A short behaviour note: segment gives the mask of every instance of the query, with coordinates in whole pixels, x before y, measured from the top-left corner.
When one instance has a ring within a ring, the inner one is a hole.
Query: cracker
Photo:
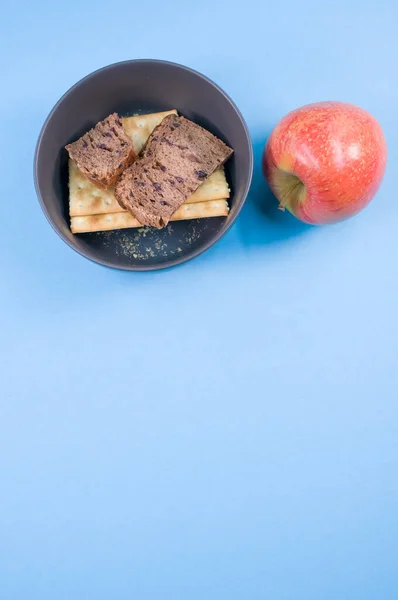
[[[122,122],[125,132],[132,140],[135,152],[139,154],[145,145],[152,131],[160,124],[164,117],[170,114],[177,114],[176,110],[168,111],[122,118]]]
[[[209,178],[203,183],[199,187],[192,196],[188,197],[187,203],[202,202],[213,200],[229,198],[230,196],[230,190],[226,179],[224,167],[221,167],[211,174]]]
[[[115,213],[86,215],[84,216],[71,216],[71,229],[72,233],[80,233],[104,231],[136,227],[142,226],[129,212],[117,212]],[[199,202],[191,204],[183,204],[172,216],[171,221],[195,219],[222,216],[227,216],[229,211],[228,204],[226,199],[221,199],[204,202]]]
[[[114,187],[103,189],[98,188],[87,178],[80,171],[74,161],[70,158],[69,163],[69,212],[71,216],[82,215],[98,214],[110,212],[120,212],[123,210],[117,202],[114,193]]]
[[[106,189],[99,189],[80,172],[74,161],[69,160],[69,208],[70,216],[90,215],[99,214],[125,212],[116,200],[113,187]],[[207,181],[203,183],[187,201],[189,204],[227,198],[231,195],[229,189],[223,168],[214,172]]]

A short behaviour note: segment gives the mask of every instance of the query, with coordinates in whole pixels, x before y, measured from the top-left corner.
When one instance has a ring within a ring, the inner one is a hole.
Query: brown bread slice
[[[149,157],[138,161],[124,171],[117,183],[115,190],[115,196],[120,205],[134,216],[140,223],[158,228],[164,227],[168,222],[174,212],[183,204],[190,193],[181,191],[181,186],[174,177],[163,172],[158,164]]]
[[[143,159],[136,162],[124,172],[118,181],[115,190],[115,196],[120,205],[134,215],[140,223],[160,228],[166,225],[175,211],[187,200],[205,180],[231,156],[233,150],[206,130],[185,118],[173,114],[166,117],[158,127],[153,131],[143,152]]]
[[[98,187],[104,189],[114,184],[119,176],[137,157],[130,138],[126,135],[121,121],[117,113],[113,113],[94,127],[75,142],[66,146],[70,156],[76,163],[80,171]]]

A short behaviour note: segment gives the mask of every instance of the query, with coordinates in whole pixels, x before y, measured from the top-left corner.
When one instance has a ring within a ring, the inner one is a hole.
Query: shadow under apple
[[[287,210],[283,211],[278,208],[278,201],[272,193],[265,180],[262,170],[262,155],[268,135],[253,139],[254,165],[253,180],[247,201],[237,222],[237,227],[242,241],[245,246],[274,244],[287,242],[292,238],[314,231],[314,226],[303,223],[290,214]]]

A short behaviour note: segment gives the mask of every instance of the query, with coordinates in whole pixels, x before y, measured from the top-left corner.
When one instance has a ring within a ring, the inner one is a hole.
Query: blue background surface
[[[127,599],[398,600],[398,337],[397,306],[398,216],[396,170],[398,155],[397,106],[398,6],[395,0],[244,2],[108,2],[71,0],[58,6],[42,0],[35,2],[3,1],[0,28],[2,88],[0,103],[2,118],[0,276],[1,353],[0,454],[0,600]],[[252,193],[237,223],[218,245],[193,262],[165,272],[139,274],[111,271],[84,260],[59,240],[40,212],[32,181],[33,152],[41,124],[59,97],[76,81],[93,70],[115,61],[145,57],[166,59],[187,64],[215,80],[233,97],[245,116],[253,138],[256,160]],[[276,210],[261,177],[260,155],[268,133],[285,113],[301,104],[328,99],[351,101],[371,111],[383,125],[389,149],[389,167],[376,200],[352,221],[325,228],[306,227]]]

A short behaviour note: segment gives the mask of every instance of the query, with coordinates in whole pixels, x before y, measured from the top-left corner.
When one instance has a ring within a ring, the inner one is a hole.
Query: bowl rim
[[[53,107],[42,125],[35,148],[33,165],[35,190],[42,210],[48,222],[57,234],[71,249],[92,262],[111,268],[127,271],[152,271],[166,269],[190,261],[206,251],[220,240],[230,229],[235,222],[240,213],[247,198],[251,185],[253,174],[254,165],[253,146],[248,127],[241,112],[235,103],[226,92],[211,79],[194,69],[178,63],[164,60],[148,59],[131,59],[115,62],[95,70],[83,77],[70,87],[59,99]],[[105,259],[95,258],[86,254],[82,249],[77,248],[73,242],[60,230],[50,215],[40,190],[38,172],[39,156],[44,135],[48,125],[58,108],[68,96],[83,83],[101,72],[105,72],[121,65],[138,63],[145,64],[154,64],[175,67],[195,75],[213,86],[232,106],[238,117],[246,137],[249,151],[249,171],[243,194],[239,203],[235,208],[234,215],[230,218],[225,227],[220,229],[217,233],[202,246],[195,249],[187,255],[173,258],[161,264],[143,265],[117,265],[111,261]]]

